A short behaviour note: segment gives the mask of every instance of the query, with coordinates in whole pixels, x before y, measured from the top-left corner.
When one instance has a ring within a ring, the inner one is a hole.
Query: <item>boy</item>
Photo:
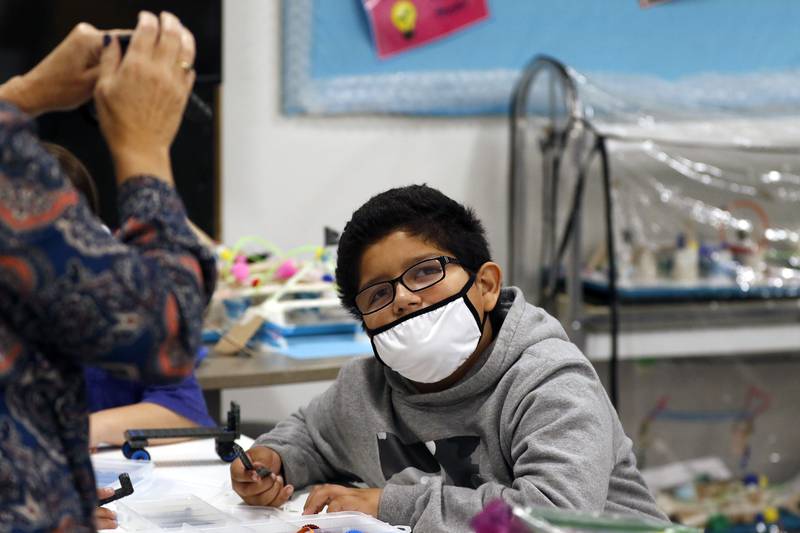
[[[248,453],[254,461],[282,474],[261,480],[237,461],[230,467],[234,490],[250,505],[282,505],[297,488],[344,478],[359,481],[373,488],[361,489],[329,484],[312,488],[304,512],[362,511],[389,523],[410,525],[417,531],[467,531],[471,518],[496,497],[516,503],[640,515],[663,519],[636,468],[631,441],[626,435],[591,364],[567,338],[559,323],[540,309],[526,303],[520,290],[501,287],[501,268],[491,260],[482,225],[472,211],[425,185],[397,188],[375,196],[353,214],[340,239],[336,275],[343,304],[362,321],[372,343],[376,358],[353,360],[344,366],[332,388],[258,440]]]

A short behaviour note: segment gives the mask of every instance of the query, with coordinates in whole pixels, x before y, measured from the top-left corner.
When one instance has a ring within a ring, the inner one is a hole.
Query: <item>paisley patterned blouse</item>
[[[96,497],[94,479],[88,452],[88,420],[82,364],[102,367],[117,376],[153,384],[175,382],[191,373],[201,328],[201,316],[216,279],[213,259],[189,230],[183,205],[173,188],[153,177],[141,176],[126,181],[119,190],[119,209],[122,225],[117,239],[109,235],[37,140],[31,120],[12,105],[0,102],[0,531],[91,531]]]

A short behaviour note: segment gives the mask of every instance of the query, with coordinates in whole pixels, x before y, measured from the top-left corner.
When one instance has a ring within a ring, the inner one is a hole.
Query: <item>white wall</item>
[[[354,210],[371,196],[396,185],[425,182],[475,209],[486,225],[495,260],[506,265],[507,125],[505,118],[460,118],[356,117],[323,118],[285,117],[280,114],[281,17],[279,0],[230,0],[223,3],[222,179],[222,237],[228,244],[245,235],[259,235],[285,248],[306,244],[321,244],[324,224],[341,229]],[[226,393],[223,400],[241,399],[246,419],[249,405],[274,405],[277,413],[266,418],[277,418],[295,406],[284,403],[287,396],[298,396],[299,404],[308,399],[308,388],[298,395],[282,388],[280,392],[268,390]],[[281,398],[264,401],[269,394],[279,394]]]
[[[287,246],[321,243],[323,224],[342,228],[352,211],[372,195],[393,186],[424,181],[456,199],[474,206],[486,223],[496,257],[504,262],[506,250],[505,227],[507,148],[507,128],[505,118],[453,119],[390,117],[363,117],[327,118],[287,117],[280,114],[280,4],[278,0],[240,0],[224,2],[224,82],[222,104],[222,219],[224,239],[229,243],[241,236],[255,233]]]

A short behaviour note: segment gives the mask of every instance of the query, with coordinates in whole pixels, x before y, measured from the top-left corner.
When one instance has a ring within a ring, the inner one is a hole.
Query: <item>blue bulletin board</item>
[[[783,0],[675,0],[646,9],[640,8],[636,0],[489,0],[489,19],[431,44],[382,60],[377,57],[361,0],[283,0],[283,110],[289,114],[388,113],[460,115],[505,113],[518,71],[536,54],[548,54],[584,73],[612,73],[681,81],[706,73],[727,75],[800,69],[800,48],[797,43],[800,2]]]

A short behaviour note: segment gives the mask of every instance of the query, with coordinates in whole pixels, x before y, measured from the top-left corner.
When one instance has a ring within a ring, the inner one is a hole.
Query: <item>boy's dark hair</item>
[[[351,220],[347,223],[339,240],[336,276],[341,302],[357,318],[361,317],[355,304],[355,297],[358,291],[360,262],[366,248],[396,231],[405,231],[452,253],[465,269],[475,272],[485,263],[491,260],[489,247],[483,226],[472,209],[459,204],[436,189],[423,185],[412,185],[392,189],[374,196],[353,213]]]
[[[62,146],[47,142],[42,142],[43,147],[55,158],[65,175],[76,189],[83,195],[93,214],[99,215],[99,198],[96,185],[90,173],[79,159],[73,153]]]

